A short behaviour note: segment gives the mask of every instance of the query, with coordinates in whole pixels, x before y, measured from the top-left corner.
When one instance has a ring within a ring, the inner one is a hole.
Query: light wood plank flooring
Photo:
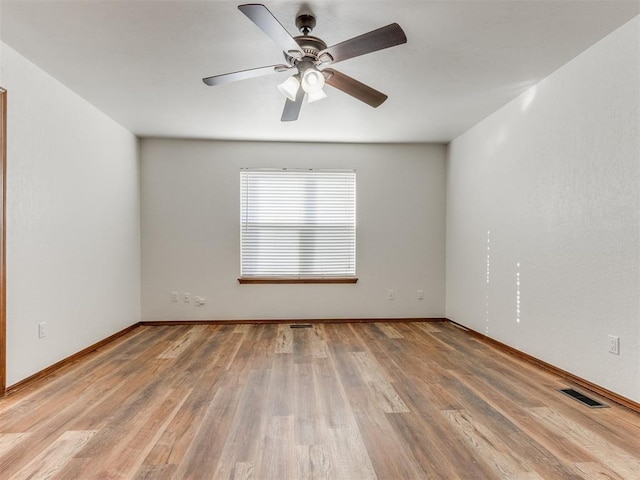
[[[5,479],[342,479],[580,479],[640,479],[640,415],[614,404],[604,409],[589,409],[558,392],[567,382],[487,345],[447,323],[368,323],[360,324],[316,324],[310,329],[293,329],[286,325],[214,325],[141,327],[50,377],[0,400],[0,478]]]

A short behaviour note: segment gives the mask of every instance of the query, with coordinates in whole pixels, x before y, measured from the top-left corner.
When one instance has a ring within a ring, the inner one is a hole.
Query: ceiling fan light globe
[[[304,91],[309,94],[317,92],[322,91],[325,83],[325,79],[323,75],[320,71],[313,69],[308,69],[303,73],[301,84]]]
[[[308,103],[312,103],[323,99],[327,97],[326,93],[322,90],[319,90],[315,92],[311,92],[307,94],[308,98]]]
[[[289,99],[292,101],[296,100],[297,93],[300,86],[300,82],[298,80],[295,76],[290,76],[292,77],[287,78],[284,82],[278,85],[278,90]]]

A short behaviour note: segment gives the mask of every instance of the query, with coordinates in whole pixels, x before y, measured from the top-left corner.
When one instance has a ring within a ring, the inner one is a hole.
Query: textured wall
[[[140,310],[140,267],[138,142],[134,136],[4,44],[2,51],[2,76],[0,82],[8,91],[7,254],[7,385],[11,385],[139,320]],[[47,322],[48,336],[38,339],[38,322]]]
[[[542,82],[452,142],[449,152],[447,189],[447,317],[639,402],[640,396],[640,18],[636,18],[571,61]],[[620,355],[611,355],[607,350],[609,333],[620,337]]]
[[[142,148],[143,320],[216,319],[407,317],[441,317],[444,312],[444,200],[445,148],[441,146],[417,145],[361,145],[184,141],[144,139]],[[241,167],[355,168],[357,172],[357,274],[360,281],[355,285],[239,285],[239,173]],[[205,306],[171,302],[171,291],[188,292],[208,299]],[[387,300],[387,289],[395,290],[396,300]],[[425,291],[425,300],[417,300],[418,289]]]

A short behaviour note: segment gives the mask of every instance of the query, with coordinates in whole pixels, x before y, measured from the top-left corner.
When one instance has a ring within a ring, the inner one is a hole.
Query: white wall
[[[8,90],[7,257],[7,385],[11,385],[48,366],[138,321],[140,317],[140,265],[138,141],[133,135],[7,46],[2,45],[0,84]],[[38,339],[37,322],[47,322],[48,332],[46,338]]]
[[[635,18],[551,75],[538,85],[453,141],[450,145],[447,176],[447,317],[638,402],[640,397],[640,17]],[[606,347],[609,333],[620,337],[620,355],[609,354]],[[519,273],[520,311],[517,315]]]
[[[425,145],[382,145],[254,143],[145,139],[141,143],[142,173],[142,217],[143,263],[142,302],[143,320],[232,319],[281,319],[442,317],[444,310],[445,147]],[[357,170],[357,273],[360,281],[354,285],[239,285],[239,172],[241,167],[348,168]],[[171,302],[171,291],[187,292],[208,299],[205,306]],[[386,293],[389,288],[395,290],[396,300],[388,301]],[[425,300],[417,300],[417,289],[425,290]]]

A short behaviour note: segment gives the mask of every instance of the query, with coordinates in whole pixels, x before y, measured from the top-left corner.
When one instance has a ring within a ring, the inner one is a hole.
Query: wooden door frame
[[[7,91],[0,86],[0,190],[0,287],[0,395],[6,394],[6,361],[7,357],[6,350],[7,345],[6,338],[6,249],[5,245],[6,237],[6,175],[7,163],[6,159],[7,155]]]

